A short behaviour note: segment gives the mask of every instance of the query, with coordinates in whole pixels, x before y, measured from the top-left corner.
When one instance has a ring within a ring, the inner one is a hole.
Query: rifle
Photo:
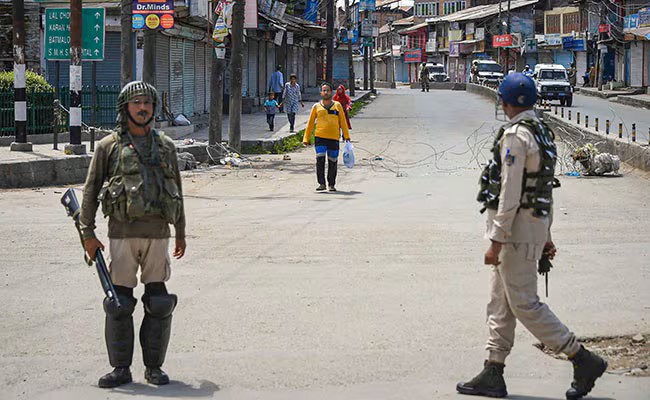
[[[101,249],[97,249],[95,256],[95,264],[100,282],[106,296],[110,301],[114,302],[116,307],[120,308],[121,306],[107,268]],[[71,188],[66,191],[61,199],[61,203],[65,207],[68,216],[72,217],[79,235],[83,247],[83,238],[79,222],[80,212],[80,206],[75,194],[75,190]],[[84,251],[84,258],[89,267],[94,263],[93,262]]]

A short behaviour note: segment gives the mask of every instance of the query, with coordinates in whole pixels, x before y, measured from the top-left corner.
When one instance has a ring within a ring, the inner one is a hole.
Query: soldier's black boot
[[[459,393],[469,395],[477,395],[498,398],[502,398],[507,396],[507,388],[503,376],[505,364],[488,361],[485,361],[483,370],[478,375],[468,382],[462,382],[458,383],[456,388]]]
[[[113,371],[103,376],[99,379],[98,386],[101,388],[113,388],[125,384],[132,382],[132,376],[129,367],[116,367]]]
[[[106,297],[103,304],[106,315],[105,330],[105,336],[110,365],[114,367],[113,371],[103,376],[99,379],[98,386],[102,388],[111,388],[132,382],[132,377],[130,371],[134,347],[134,330],[132,314],[137,301],[132,295],[132,289],[116,286],[117,296],[121,304],[121,308],[117,308],[113,302]]]
[[[146,367],[145,378],[149,383],[156,385],[164,385],[169,383],[169,378],[165,372],[161,370],[161,366],[163,365],[171,333],[172,313],[177,303],[177,299],[176,295],[168,294],[166,289],[163,283],[153,283],[145,285],[145,293],[142,299],[144,306],[145,314],[140,331],[140,339],[143,355],[143,360]]]
[[[581,348],[575,356],[569,360],[573,363],[574,373],[573,380],[570,388],[566,391],[566,400],[573,400],[580,399],[591,391],[594,386],[595,382],[607,370],[607,362],[597,355],[587,350],[581,346]]]

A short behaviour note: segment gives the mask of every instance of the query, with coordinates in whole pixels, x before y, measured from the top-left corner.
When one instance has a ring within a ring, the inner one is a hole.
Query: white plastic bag
[[[191,125],[191,123],[183,114],[179,114],[174,120],[174,124],[177,126],[187,126]]]
[[[355,159],[353,149],[353,145],[348,141],[349,142],[345,142],[343,150],[343,159],[344,165],[348,168],[353,168],[355,161]]]

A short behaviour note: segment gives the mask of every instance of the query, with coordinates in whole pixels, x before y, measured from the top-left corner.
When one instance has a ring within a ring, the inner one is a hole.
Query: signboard
[[[497,47],[508,47],[512,46],[513,43],[512,36],[508,34],[503,34],[505,35],[497,35],[493,36],[492,46],[496,48]]]
[[[624,19],[624,31],[628,31],[639,28],[639,14],[630,14],[632,15],[625,16]]]
[[[449,46],[449,57],[458,57],[459,55],[459,47],[460,47],[458,42],[450,41]]]
[[[410,49],[405,51],[404,54],[404,62],[407,63],[417,63],[421,62],[422,58],[422,54],[421,49],[417,48],[419,49]]]
[[[485,27],[475,28],[475,33],[474,38],[478,40],[485,40]]]
[[[459,41],[463,40],[463,31],[461,30],[449,30],[448,35],[450,41]]]
[[[574,38],[570,36],[562,37],[562,46],[564,50],[579,51],[586,51],[586,44],[584,38]]]
[[[467,35],[473,35],[475,31],[475,23],[471,22],[469,23],[467,23],[465,27],[465,31]]]
[[[546,34],[548,35],[544,35],[544,40],[548,46],[558,46],[562,44],[562,39],[560,34]]]
[[[638,25],[640,27],[650,27],[650,8],[643,8],[638,11],[639,20]]]
[[[358,35],[359,31],[358,30],[348,31],[344,28],[343,27],[340,31],[340,39],[339,37],[340,42],[345,44],[350,43],[354,44],[358,43]]]
[[[44,51],[46,60],[70,60],[70,12],[69,8],[53,8],[45,10],[45,26]],[[105,21],[105,8],[82,8],[82,41],[81,45],[82,49],[82,61],[102,61],[104,57]]]
[[[437,42],[435,38],[431,39],[430,39],[426,42],[426,46],[425,51],[428,53],[433,53],[437,51]]]
[[[375,11],[375,0],[360,0],[359,3],[359,10],[362,11]]]
[[[372,37],[373,33],[373,26],[370,20],[366,18],[362,21],[361,28],[361,36],[364,37]]]
[[[165,29],[171,29],[174,25],[174,0],[132,0],[132,29],[154,29],[158,30]]]
[[[525,52],[528,53],[536,53],[537,51],[537,40],[534,38],[530,39],[526,39],[525,42]]]
[[[400,57],[401,53],[401,46],[399,45],[392,45],[392,56],[395,57]]]
[[[319,2],[318,0],[306,0],[305,9],[303,13],[303,19],[310,22],[315,23],[316,21]],[[271,0],[263,0],[265,5],[268,1],[269,5],[269,11],[270,9],[270,4]],[[262,10],[267,14],[270,12],[266,10]]]
[[[362,42],[362,46],[367,47],[369,47],[373,45],[373,38],[369,37],[364,37]]]

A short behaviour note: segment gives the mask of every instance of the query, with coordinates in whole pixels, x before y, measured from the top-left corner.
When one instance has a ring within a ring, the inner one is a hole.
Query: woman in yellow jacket
[[[331,85],[327,83],[322,83],[320,92],[321,101],[313,105],[304,135],[303,140],[303,145],[308,145],[310,137],[313,131],[315,138],[316,164],[317,181],[319,185],[315,190],[322,191],[326,190],[325,182],[325,159],[327,156],[328,166],[327,183],[331,192],[336,192],[335,186],[337,171],[337,164],[339,152],[339,141],[341,132],[346,143],[350,140],[349,133],[344,111],[340,103],[332,100],[332,89]]]

